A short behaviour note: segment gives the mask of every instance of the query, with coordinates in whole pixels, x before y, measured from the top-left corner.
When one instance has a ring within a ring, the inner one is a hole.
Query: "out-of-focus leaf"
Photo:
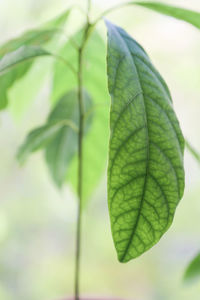
[[[61,98],[53,109],[44,125],[31,131],[18,151],[17,157],[20,162],[24,162],[31,153],[41,149],[45,149],[46,161],[53,179],[59,188],[61,187],[66,178],[66,175],[71,161],[77,152],[78,138],[79,111],[77,91],[73,90],[66,94]],[[90,96],[84,89],[84,94],[83,101],[86,113],[92,110],[92,101]],[[93,118],[91,113],[85,120],[85,130],[84,134],[88,133]]]
[[[48,123],[45,125],[38,128],[37,128],[29,133],[25,141],[19,149],[17,156],[17,157],[21,164],[25,161],[30,154],[31,153],[43,148],[49,143],[59,129],[63,125],[62,122],[56,122],[54,123]]]
[[[46,24],[40,29],[31,30],[18,37],[11,40],[6,43],[0,47],[0,59],[7,53],[12,52],[16,50],[22,46],[40,46],[45,44],[51,40],[55,35],[58,31],[58,28],[54,28],[60,26],[67,20],[68,14],[66,11],[64,14],[60,16]],[[29,61],[21,65],[17,66],[11,73],[6,74],[0,78],[0,109],[4,109],[8,103],[8,92],[15,82],[22,78],[29,70],[33,62]]]
[[[66,179],[66,177],[70,162],[77,152],[78,142],[78,129],[76,130],[74,126],[64,125],[60,129],[54,138],[47,147],[45,152],[46,156],[46,161],[48,165],[49,169],[54,180],[58,187],[61,187]],[[77,92],[75,91],[71,91],[66,94],[58,103],[48,118],[48,122],[58,122],[62,121],[66,119],[71,121],[77,129],[79,122],[79,112]],[[84,91],[84,101],[85,112],[89,111],[92,107],[92,103],[91,98],[88,93]],[[85,126],[87,130],[90,125],[91,121],[91,117],[86,119]]]
[[[190,144],[188,140],[185,140],[185,143],[188,150],[199,164],[200,164],[200,153]]]
[[[191,24],[199,29],[200,29],[200,12],[193,11],[191,10],[178,7],[163,3],[146,1],[142,1],[138,2],[134,2],[132,3],[152,10],[153,10],[159,13],[179,19]]]
[[[108,143],[108,136],[109,100],[109,96],[107,91],[106,72],[106,63],[105,59],[106,53],[106,46],[98,32],[94,31],[88,43],[84,53],[84,76],[83,74],[84,87],[88,90],[92,97],[94,105],[92,110],[93,118],[92,126],[87,134],[84,138],[83,145],[83,198],[86,200],[92,193],[95,187],[96,187],[104,173],[106,167]],[[53,83],[52,100],[54,102],[64,93],[77,85],[77,78],[59,62],[55,62],[55,71]],[[77,70],[78,64],[78,55],[71,42],[69,40],[59,54],[70,61]],[[78,160],[76,155],[73,161],[68,174],[68,178],[71,182],[75,190],[77,186],[77,168]],[[82,38],[82,30],[72,37],[74,42],[79,45]]]
[[[1,80],[1,76],[10,71],[11,71],[11,69],[15,67],[19,64],[27,61],[28,60],[36,58],[36,57],[41,56],[52,55],[47,51],[45,50],[40,47],[36,46],[23,46],[14,51],[6,54],[0,61],[0,78]]]
[[[183,195],[184,187],[184,172],[183,163],[184,141],[172,104],[171,97],[164,81],[152,64],[144,49],[122,29],[112,24],[107,21],[108,35],[108,54],[107,58],[108,70],[108,84],[111,97],[110,130],[111,128],[109,151],[108,178],[108,200],[111,223],[112,233],[119,261],[126,262],[140,255],[157,243],[172,223],[176,208]]]
[[[187,281],[193,281],[198,279],[199,281],[200,277],[200,254],[199,252],[189,264],[187,268],[186,269],[184,276],[184,280]]]

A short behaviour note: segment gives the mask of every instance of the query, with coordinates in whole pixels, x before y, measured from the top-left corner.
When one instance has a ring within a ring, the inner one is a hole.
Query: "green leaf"
[[[17,155],[18,160],[23,163],[31,153],[41,149],[45,150],[46,161],[53,179],[59,188],[64,183],[70,162],[77,152],[78,136],[79,112],[78,100],[77,96],[78,94],[76,90],[72,90],[63,96],[58,102],[49,115],[45,124],[42,126],[31,131],[20,148]],[[85,118],[85,128],[84,135],[89,131],[93,117],[93,113],[89,113],[92,107],[92,101],[90,96],[85,89],[84,94],[83,101],[86,113]]]
[[[83,160],[83,197],[85,201],[90,197],[103,175],[106,168],[108,143],[108,128],[109,106],[109,96],[107,91],[106,66],[105,58],[106,54],[106,46],[100,35],[97,31],[94,31],[89,40],[84,53],[84,74],[83,76],[84,86],[92,96],[93,102],[93,121],[89,133],[84,137]],[[52,100],[54,102],[65,92],[77,86],[77,80],[72,72],[60,63],[61,62],[55,61],[55,70],[53,83]],[[68,41],[61,50],[60,55],[69,60],[73,66],[77,69],[78,53],[74,48],[72,43]],[[76,191],[77,185],[77,167],[78,161],[77,156],[75,156],[68,172],[68,179],[72,184],[73,187]],[[82,30],[73,36],[73,42],[79,45],[83,34]],[[98,138],[102,135],[102,139]]]
[[[185,144],[187,148],[187,149],[192,155],[199,164],[200,164],[200,153],[192,146],[188,140],[185,140]]]
[[[166,4],[157,2],[150,2],[143,1],[139,2],[134,2],[132,3],[152,10],[153,10],[159,13],[179,19],[189,23],[194,26],[200,29],[200,12],[193,11],[191,10],[173,6],[171,5]]]
[[[22,46],[40,46],[45,44],[51,40],[59,30],[54,27],[60,25],[61,26],[66,20],[68,16],[68,12],[66,12],[60,16],[46,24],[40,29],[31,30],[25,33],[17,38],[10,40],[0,47],[0,59],[7,53],[12,52],[16,50]],[[0,109],[4,109],[8,103],[8,93],[13,84],[27,74],[32,65],[33,61],[29,61],[21,65],[17,66],[12,72],[0,77],[0,91],[1,89],[0,98]]]
[[[23,46],[18,49],[5,55],[0,61],[0,76],[1,76],[12,69],[12,68],[17,66],[19,64],[31,59],[35,58],[39,56],[51,55],[50,53],[40,47],[32,46]]]
[[[76,126],[78,129],[79,121],[79,114],[77,92],[75,91],[71,91],[64,96],[58,103],[48,118],[48,122],[56,122],[61,121],[66,119],[71,121],[72,124],[75,124],[75,126],[63,125],[56,135],[56,136],[46,148],[46,161],[49,167],[49,169],[54,180],[58,187],[61,187],[65,180],[70,162],[77,152],[78,140],[78,130],[74,130]],[[84,103],[85,111],[88,112],[92,106],[92,102],[91,98],[88,93],[84,90]],[[88,130],[92,121],[91,117],[91,113],[90,116],[85,120],[85,124],[86,130]]]
[[[195,258],[191,261],[186,269],[184,276],[184,280],[189,281],[193,281],[199,279],[200,279],[200,253],[198,253]]]
[[[160,75],[155,69],[143,48],[122,29],[107,22],[108,34],[108,54],[107,58],[109,90],[111,97],[110,130],[111,130],[109,150],[108,181],[108,200],[111,223],[112,233],[119,261],[126,262],[140,255],[152,247],[168,229],[172,222],[177,205],[183,195],[184,187],[184,174],[183,163],[184,141],[173,107],[169,91]]]
[[[63,124],[60,122],[54,122],[56,123],[48,124],[48,123],[45,125],[38,128],[37,128],[29,133],[25,141],[19,149],[17,156],[17,160],[18,159],[20,163],[23,163],[31,153],[43,148],[50,142],[55,135],[56,133]]]

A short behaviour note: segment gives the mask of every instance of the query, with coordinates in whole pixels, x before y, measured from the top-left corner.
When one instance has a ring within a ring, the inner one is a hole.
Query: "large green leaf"
[[[39,56],[41,56],[52,55],[47,51],[45,50],[40,47],[36,46],[22,46],[16,50],[5,55],[0,61],[0,76],[1,76],[10,71],[19,64],[35,58]]]
[[[41,29],[30,30],[17,38],[10,40],[0,47],[0,59],[7,53],[12,52],[16,50],[22,46],[40,46],[45,44],[51,40],[55,35],[58,31],[57,27],[62,25],[66,20],[70,12],[65,12],[65,13],[53,20],[43,25]],[[20,79],[25,75],[26,75],[32,65],[33,61],[29,61],[18,66],[11,72],[0,77],[0,109],[4,109],[8,103],[8,92],[15,82],[16,82]]]
[[[108,34],[108,54],[107,58],[108,70],[108,82],[111,99],[110,128],[111,132],[109,150],[108,181],[108,199],[112,233],[119,260],[124,263],[142,254],[158,242],[161,237],[171,225],[177,205],[183,194],[184,188],[184,174],[183,163],[184,141],[173,107],[169,91],[164,81],[151,63],[149,58],[143,48],[122,29],[107,22]]]
[[[83,157],[83,198],[86,200],[92,193],[95,187],[96,187],[104,173],[106,166],[108,142],[108,136],[109,96],[106,87],[107,86],[106,79],[106,61],[105,63],[106,49],[105,44],[97,31],[94,32],[89,40],[84,53],[84,73],[83,75],[84,87],[88,90],[92,97],[94,105],[92,113],[93,113],[93,120],[91,129],[84,138]],[[55,62],[55,73],[53,82],[52,101],[55,102],[64,93],[77,85],[77,78],[71,73],[70,69],[66,69],[64,65],[59,62]],[[83,31],[82,30],[73,36],[73,44],[69,40],[59,54],[69,60],[77,70],[78,54],[73,45],[74,42],[79,45],[82,38]],[[77,166],[78,160],[76,155],[74,158],[68,174],[68,178],[72,183],[75,190],[77,186]]]
[[[198,253],[190,263],[187,268],[184,275],[184,280],[191,281],[198,279],[200,279],[200,253]]]
[[[166,15],[169,16],[185,21],[200,29],[200,12],[193,11],[191,10],[173,6],[171,5],[166,4],[157,2],[141,1],[139,2],[131,2],[134,4],[147,8]]]

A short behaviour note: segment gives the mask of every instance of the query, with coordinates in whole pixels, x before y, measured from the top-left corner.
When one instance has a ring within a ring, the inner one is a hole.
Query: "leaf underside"
[[[107,57],[109,90],[111,97],[110,128],[111,132],[110,137],[108,175],[108,201],[111,223],[112,233],[119,261],[126,262],[140,255],[156,244],[169,227],[172,222],[176,207],[183,194],[184,188],[184,174],[183,163],[184,141],[173,107],[169,91],[164,81],[151,63],[144,49],[122,29],[112,24],[107,21],[108,37],[108,53]]]

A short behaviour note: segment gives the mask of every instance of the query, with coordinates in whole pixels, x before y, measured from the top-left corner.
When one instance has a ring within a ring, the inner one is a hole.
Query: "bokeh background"
[[[50,178],[41,153],[33,155],[24,167],[20,168],[15,158],[16,150],[30,129],[41,124],[49,111],[50,77],[51,65],[46,66],[47,75],[42,74],[40,62],[35,64],[33,70],[29,72],[28,79],[21,79],[10,92],[11,101],[9,110],[1,112],[0,117],[0,277],[0,300],[56,300],[73,293],[75,227],[76,211],[76,199],[68,186],[61,191],[57,190]],[[106,179],[103,178],[86,209],[84,215],[84,223],[81,290],[84,295],[95,295],[134,300],[200,300],[200,281],[184,284],[183,276],[186,265],[200,249],[200,167],[186,150],[185,157],[186,183],[185,195],[178,207],[173,224],[158,244],[145,254],[127,264],[118,263],[111,236],[106,199]],[[179,118],[184,135],[200,151],[200,138],[199,134],[200,122],[200,31],[183,22],[136,7],[129,8],[110,14],[108,18],[126,29],[147,50],[155,65],[166,80],[173,96],[175,109]],[[74,2],[84,7],[85,1],[49,0],[0,0],[0,38],[2,43],[10,38],[55,16]],[[93,15],[112,5],[123,1],[93,0]],[[174,0],[168,2],[200,11],[200,0]],[[71,32],[81,24],[81,13],[75,12],[70,22]],[[36,94],[33,83],[40,85],[40,92]]]

